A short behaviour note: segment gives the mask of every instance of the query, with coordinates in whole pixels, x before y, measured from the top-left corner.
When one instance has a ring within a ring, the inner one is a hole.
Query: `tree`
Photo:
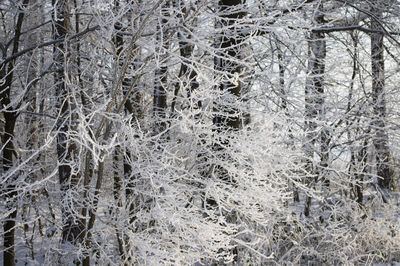
[[[77,171],[75,164],[77,148],[71,139],[70,134],[73,130],[72,126],[75,122],[74,107],[72,96],[71,88],[67,83],[68,78],[65,74],[67,71],[68,55],[69,51],[67,42],[60,42],[54,45],[54,59],[56,70],[54,74],[54,78],[56,89],[57,104],[56,107],[59,111],[57,126],[58,131],[57,136],[57,152],[59,164],[58,169],[60,188],[62,193],[63,207],[62,213],[63,219],[63,226],[62,241],[76,244],[80,242],[82,238],[82,227],[81,222],[76,213],[78,211],[74,205],[74,196],[79,178],[79,170]],[[70,24],[69,15],[69,5],[68,1],[53,1],[53,9],[54,27],[53,31],[54,36],[54,40],[65,39],[69,32]]]
[[[15,58],[7,63],[0,64],[0,80],[1,78],[0,91],[1,107],[4,118],[4,132],[2,136],[3,156],[2,155],[4,173],[3,177],[2,194],[5,199],[7,206],[6,210],[8,214],[6,219],[3,224],[4,236],[4,242],[3,265],[15,265],[15,252],[14,248],[15,242],[15,230],[17,211],[17,207],[14,203],[18,195],[15,182],[18,178],[17,174],[12,172],[15,160],[18,160],[18,154],[14,146],[14,138],[16,121],[19,115],[19,109],[21,102],[15,104],[12,100],[12,96],[11,91],[14,79],[14,73],[16,65]],[[16,54],[19,50],[22,27],[25,15],[25,10],[29,2],[30,1],[26,0],[17,4],[16,15],[17,19],[14,28],[14,33],[10,43],[12,43],[12,48],[11,55]],[[9,47],[2,45],[3,55],[3,61],[7,56],[7,51]]]
[[[396,103],[399,99],[397,64],[400,53],[397,28],[399,5],[393,1],[365,2],[308,0],[304,1],[180,0],[53,1],[49,3],[4,0],[0,4],[0,29],[1,163],[0,219],[6,229],[0,233],[6,245],[1,247],[6,263],[56,265],[67,261],[82,265],[203,264],[348,264],[391,263],[400,259],[400,233],[396,194],[385,184],[396,176],[399,111]]]
[[[215,58],[214,66],[217,73],[221,73],[220,77],[220,83],[218,87],[221,91],[222,103],[217,102],[215,108],[216,114],[213,120],[217,133],[226,130],[238,130],[240,127],[240,118],[238,110],[234,107],[235,100],[240,97],[241,90],[241,86],[239,78],[242,66],[236,62],[240,60],[240,51],[245,37],[241,32],[240,21],[245,15],[243,8],[243,3],[240,1],[219,1],[218,6],[218,11],[219,17],[216,23],[216,27],[219,35],[216,40],[217,55]],[[228,144],[223,139],[221,144]],[[233,106],[229,106],[230,100]]]
[[[319,33],[311,32],[308,41],[308,76],[306,81],[305,96],[305,130],[306,138],[305,142],[306,164],[306,168],[309,175],[307,182],[311,188],[313,187],[320,177],[318,175],[323,174],[322,180],[327,177],[322,173],[327,166],[327,161],[329,154],[327,148],[328,138],[326,129],[319,130],[319,125],[324,118],[325,113],[324,98],[325,98],[324,91],[325,62],[326,52],[326,43],[324,33]],[[324,21],[324,17],[322,4],[318,4],[316,8],[314,20],[317,25],[322,25]],[[307,196],[304,212],[305,216],[310,216],[311,196]],[[321,159],[320,165],[314,162],[314,154],[317,150],[316,145],[319,141],[320,143],[321,150],[318,154]]]
[[[385,89],[384,55],[384,46],[383,41],[384,37],[382,33],[371,33],[371,57],[372,91],[373,109],[374,117],[372,121],[372,126],[375,130],[375,135],[373,141],[375,147],[378,183],[382,188],[389,189],[392,182],[392,174],[390,168],[390,163],[391,157],[390,152],[388,135],[386,130],[385,121],[387,114],[386,108]],[[371,20],[371,29],[381,29],[382,12],[381,8],[377,2],[377,5],[372,5],[371,9],[372,13]]]
[[[167,26],[169,14],[170,1],[166,1],[161,7],[160,12],[160,19],[157,25],[157,38],[156,36],[157,44],[156,51],[160,58],[160,66],[156,68],[155,73],[154,95],[153,102],[153,110],[155,119],[154,132],[155,134],[160,136],[160,143],[167,137],[168,133],[164,132],[167,130],[167,124],[166,120],[167,114],[167,94],[168,82],[167,80],[168,68],[166,65],[168,46],[168,41],[167,37],[169,33],[166,28]]]

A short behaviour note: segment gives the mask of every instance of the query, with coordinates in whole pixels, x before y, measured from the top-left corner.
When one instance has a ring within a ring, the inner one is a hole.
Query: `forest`
[[[0,259],[5,266],[23,265],[370,265],[400,263],[400,74],[400,2],[395,0],[60,0],[45,1],[24,0],[0,0],[0,248]]]

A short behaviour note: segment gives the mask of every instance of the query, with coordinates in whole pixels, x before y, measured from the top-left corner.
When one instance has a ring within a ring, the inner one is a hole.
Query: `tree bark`
[[[7,63],[2,65],[0,71],[0,80],[5,81],[0,84],[0,101],[5,121],[4,130],[4,134],[2,135],[3,157],[3,167],[4,173],[7,173],[12,167],[14,163],[13,156],[17,157],[17,152],[15,151],[13,142],[14,138],[14,132],[18,113],[14,106],[11,106],[11,89],[13,81],[15,63],[15,59]],[[15,229],[17,213],[17,207],[15,202],[18,195],[15,182],[18,176],[13,176],[8,178],[2,189],[5,196],[6,206],[7,209],[10,213],[3,223],[4,237],[3,265],[15,265],[15,249],[14,245],[15,241]],[[19,8],[14,33],[12,55],[16,54],[18,52],[19,48],[22,26],[25,14],[23,9],[27,6],[30,0],[24,0]],[[2,57],[7,58],[6,50]]]
[[[246,13],[241,11],[240,5],[245,3],[241,0],[220,0],[218,3],[218,9],[219,17],[216,23],[216,28],[222,32],[220,32],[216,42],[217,55],[214,59],[214,67],[218,75],[225,75],[222,79],[219,85],[219,88],[228,99],[232,96],[235,100],[240,97],[241,89],[241,85],[239,79],[234,83],[231,79],[238,79],[242,66],[237,62],[240,57],[241,44],[246,36],[240,32],[241,30],[238,20],[244,17]],[[230,106],[226,106],[224,100],[220,99],[215,104],[214,110],[217,114],[213,117],[213,123],[218,133],[226,130],[238,130],[240,127],[241,118],[240,120],[239,110]]]
[[[189,32],[187,32],[186,27],[184,20],[185,19],[184,15],[187,15],[187,11],[183,4],[182,0],[173,0],[173,5],[174,9],[179,10],[177,16],[179,20],[180,26],[177,32],[178,37],[179,41],[179,49],[180,55],[182,59],[180,70],[178,76],[179,80],[183,79],[183,88],[186,88],[187,98],[191,101],[192,92],[196,90],[199,86],[199,84],[196,79],[197,79],[197,73],[194,67],[193,62],[189,59],[193,53],[194,45],[188,42],[191,37]],[[171,115],[175,115],[175,109],[177,97],[181,86],[180,82],[176,82],[175,86],[174,97],[171,103]],[[201,101],[197,101],[195,104],[195,108],[201,108]]]
[[[66,66],[65,62],[68,55],[67,43],[61,42],[54,45],[53,58],[56,69],[54,76],[57,100],[56,105],[59,115],[57,122],[58,133],[57,134],[57,147],[59,180],[62,194],[62,217],[63,223],[62,238],[62,242],[67,242],[75,244],[81,241],[82,237],[81,233],[82,229],[82,225],[80,220],[74,212],[78,211],[69,203],[74,201],[71,194],[77,187],[79,176],[73,173],[72,165],[74,154],[75,146],[70,139],[69,135],[73,118],[71,110],[74,106],[71,102],[70,93],[69,89],[66,83]],[[61,39],[65,39],[69,32],[70,21],[69,19],[68,0],[53,0],[53,16],[54,22],[53,34],[54,40]]]
[[[244,0],[219,0],[217,8],[217,20],[215,26],[217,33],[215,46],[216,52],[214,59],[214,68],[219,85],[215,88],[221,92],[221,96],[214,101],[213,109],[214,113],[213,122],[216,141],[212,147],[215,152],[215,156],[222,160],[229,160],[230,156],[226,151],[225,147],[229,146],[229,138],[224,136],[228,132],[234,132],[239,130],[243,121],[239,107],[236,106],[242,93],[242,85],[239,77],[243,67],[240,63],[242,56],[243,43],[247,35],[242,32],[241,20],[246,14],[243,10]],[[209,167],[215,169],[216,175],[221,181],[233,184],[236,182],[229,175],[228,171],[219,164]],[[234,212],[225,214],[227,220],[231,223],[235,223],[237,218]],[[235,247],[230,250],[234,257],[234,262],[238,262],[238,248]],[[216,203],[214,199],[210,198],[206,201],[210,206],[215,207]]]
[[[385,86],[384,59],[384,52],[383,33],[371,33],[371,51],[372,85],[373,111],[374,115],[372,125],[375,131],[373,142],[375,148],[376,168],[378,180],[378,185],[382,188],[389,189],[392,181],[392,175],[390,167],[390,163],[391,155],[389,147],[389,141],[385,123],[386,113]],[[379,8],[372,6],[372,12],[379,21],[382,17],[382,11],[377,10]],[[371,28],[378,29],[381,27],[379,22],[374,19],[371,19]]]
[[[154,135],[160,135],[161,140],[160,144],[164,138],[165,140],[167,136],[165,131],[167,128],[167,124],[166,120],[167,114],[167,79],[168,69],[165,61],[167,56],[166,51],[168,48],[168,44],[166,36],[167,32],[166,29],[168,21],[168,15],[169,0],[161,6],[161,16],[160,20],[157,25],[157,45],[160,46],[156,48],[160,58],[161,62],[159,62],[160,66],[155,70],[155,79],[153,99],[153,111],[155,119]],[[159,145],[158,148],[162,148]]]
[[[128,147],[124,149],[118,146],[115,151],[114,162],[115,166],[114,175],[114,196],[117,201],[118,208],[122,208],[123,206],[120,196],[123,188],[125,189],[126,206],[129,210],[130,224],[126,226],[128,227],[133,223],[136,218],[134,211],[135,211],[134,196],[134,181],[137,177],[132,176],[132,168],[131,163],[133,159]],[[134,125],[134,120],[140,119],[142,114],[141,108],[142,96],[135,86],[132,93],[134,95],[128,97],[124,105],[124,109],[125,115],[129,117],[129,123],[132,128]],[[124,40],[123,33],[126,29],[127,26],[119,21],[113,25],[116,32],[113,37],[113,41],[115,46],[116,58],[116,62],[119,62],[119,67],[122,68],[124,60],[122,54],[124,46]],[[129,260],[132,258],[127,258],[127,252],[130,248],[129,243],[129,239],[123,239],[123,235],[117,227],[116,227],[119,250],[122,260]],[[122,93],[124,97],[127,97],[127,93],[129,93],[131,85],[134,81],[135,77],[132,78],[124,77],[122,84]],[[134,71],[139,63],[137,58],[139,49],[135,44],[133,48],[133,52],[136,56],[131,64],[130,68]],[[122,155],[123,167],[123,178],[121,178],[121,174],[118,167],[120,155]],[[115,9],[120,12],[120,0],[115,0]],[[132,20],[129,16],[127,20],[128,21]],[[123,243],[127,243],[124,247]]]
[[[321,134],[318,134],[318,124],[323,118],[325,112],[324,107],[324,81],[325,69],[326,43],[324,33],[311,32],[308,41],[308,75],[306,80],[305,95],[305,131],[306,137],[304,145],[306,160],[306,168],[308,175],[306,182],[311,189],[317,181],[321,170],[323,171],[327,164],[328,151],[327,142],[328,137],[324,129],[321,130]],[[321,147],[320,154],[321,160],[319,166],[316,162],[315,164],[314,155],[316,151],[316,143],[320,141]],[[309,216],[311,205],[311,196],[307,196],[304,212],[305,216]],[[317,24],[323,23],[323,15],[319,10],[316,14],[315,19]]]

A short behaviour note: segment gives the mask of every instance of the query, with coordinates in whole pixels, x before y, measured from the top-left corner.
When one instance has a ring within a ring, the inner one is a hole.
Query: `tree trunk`
[[[54,45],[53,58],[56,68],[54,75],[54,79],[57,99],[56,105],[59,115],[57,122],[58,133],[57,134],[57,147],[59,179],[62,195],[62,217],[63,223],[62,238],[62,242],[67,242],[75,244],[81,241],[82,237],[81,233],[82,229],[81,220],[74,214],[76,206],[69,204],[74,201],[71,194],[76,187],[79,179],[78,174],[73,174],[73,170],[71,165],[73,162],[73,155],[75,148],[69,137],[69,133],[71,129],[71,124],[73,117],[71,110],[73,106],[71,102],[69,89],[66,83],[66,77],[65,75],[66,67],[65,63],[68,51],[66,42],[60,42]],[[66,38],[69,31],[70,22],[69,19],[68,0],[53,0],[53,16],[54,22],[53,35],[55,40]]]
[[[389,189],[392,181],[392,174],[390,168],[390,161],[391,157],[390,153],[388,136],[385,125],[386,111],[385,88],[384,57],[384,52],[383,33],[371,33],[371,51],[372,85],[373,111],[374,115],[372,125],[375,130],[375,135],[373,140],[376,156],[376,166],[378,181],[378,185],[382,188]],[[376,21],[382,18],[382,13],[372,6],[372,12],[376,18],[371,18],[371,29],[381,29],[380,22]]]
[[[175,113],[175,108],[177,99],[181,86],[187,90],[187,98],[191,101],[192,92],[196,90],[199,86],[197,80],[197,73],[190,58],[193,53],[194,45],[188,42],[191,37],[190,33],[187,32],[183,14],[186,14],[188,11],[181,0],[173,0],[173,5],[174,9],[178,10],[177,15],[181,27],[179,27],[177,33],[179,41],[179,49],[180,55],[182,60],[180,70],[178,75],[179,81],[175,83],[174,97],[171,103],[171,116],[177,115]],[[195,104],[195,108],[201,108],[201,101],[197,101]],[[183,80],[182,85],[180,80]]]
[[[284,111],[287,121],[287,123],[290,123],[290,116],[288,108],[287,93],[285,90],[285,72],[286,68],[284,64],[284,59],[283,54],[280,47],[278,47],[278,53],[277,55],[279,63],[279,80],[281,99],[281,103],[280,108],[281,106],[282,111]],[[294,202],[298,202],[300,201],[298,188],[296,187],[296,183],[289,181],[289,186],[293,187],[293,200]],[[288,129],[289,137],[289,142],[288,144],[289,148],[293,149],[294,143],[293,135],[292,133],[292,129],[290,128]]]
[[[13,81],[15,59],[6,64],[0,65],[0,80],[4,81],[0,85],[0,98],[1,104],[0,108],[3,109],[3,113],[5,121],[4,130],[4,134],[2,135],[3,157],[3,170],[5,175],[12,167],[14,163],[13,156],[17,157],[17,153],[14,148],[13,142],[14,138],[14,133],[16,121],[18,117],[18,113],[15,108],[16,107],[11,106],[11,89]],[[15,241],[15,228],[17,213],[17,208],[16,203],[18,194],[16,190],[15,191],[16,186],[15,182],[17,178],[16,176],[10,176],[3,186],[3,188],[7,209],[10,213],[5,220],[3,224],[4,236],[4,242],[3,265],[15,265],[15,249],[14,245]],[[22,9],[18,7],[18,12],[16,24],[14,32],[12,54],[16,54],[18,52],[19,48],[22,26],[24,18],[24,13]],[[24,0],[21,7],[26,7],[30,0]],[[8,57],[5,52],[2,57]]]
[[[309,188],[313,188],[318,179],[319,175],[322,174],[322,178],[325,179],[325,174],[320,173],[326,168],[328,155],[327,134],[322,128],[321,135],[318,134],[318,123],[322,122],[323,117],[325,112],[324,107],[324,79],[325,69],[326,43],[324,33],[311,32],[308,41],[308,74],[306,82],[305,95],[305,129],[306,137],[304,145],[306,160],[306,168],[308,175],[306,182]],[[316,143],[321,140],[321,147],[320,154],[321,160],[319,165],[315,162],[314,155],[316,151]],[[309,216],[311,204],[311,196],[307,196],[304,212],[305,216]],[[315,18],[317,24],[323,24],[323,14],[318,11]]]
[[[122,208],[121,195],[122,189],[125,188],[126,207],[129,209],[130,223],[127,227],[131,225],[135,219],[134,207],[135,207],[133,198],[134,196],[134,179],[137,178],[132,176],[132,169],[131,162],[133,158],[128,148],[122,149],[118,146],[115,151],[114,162],[115,166],[114,175],[114,196],[117,201],[118,208]],[[124,104],[124,113],[130,118],[129,122],[130,126],[134,126],[134,120],[141,118],[141,108],[142,94],[134,87],[133,97],[129,97]],[[116,51],[116,59],[119,63],[119,67],[123,68],[123,62],[124,62],[122,54],[124,46],[124,42],[123,33],[126,29],[126,25],[124,26],[122,22],[118,21],[113,25],[116,32],[113,38]],[[119,250],[122,260],[131,260],[131,258],[126,258],[127,252],[130,248],[129,243],[129,239],[123,239],[123,235],[117,227],[116,227]],[[130,78],[124,77],[122,84],[122,93],[125,98],[129,90],[131,85],[134,81],[134,77]],[[131,64],[132,71],[136,69],[138,61],[137,57],[139,48],[134,44],[133,52],[136,56]],[[123,179],[121,178],[118,165],[119,163],[120,154],[122,154],[123,162]],[[115,0],[115,9],[120,12],[120,0]],[[128,17],[127,21],[131,21],[131,17]],[[126,246],[122,245],[126,242]]]
[[[214,68],[219,84],[217,88],[221,93],[220,97],[214,101],[213,111],[215,112],[213,119],[214,130],[216,135],[216,141],[214,144],[213,149],[217,158],[223,160],[229,160],[230,155],[226,153],[225,147],[229,145],[229,138],[224,136],[226,133],[238,131],[243,120],[240,113],[240,109],[236,106],[241,95],[242,84],[239,76],[243,67],[239,62],[242,56],[243,42],[247,36],[242,31],[240,21],[246,14],[243,10],[244,0],[219,0],[217,8],[217,20],[215,26],[217,32],[216,45],[215,43],[216,55],[214,58]],[[217,164],[214,169],[216,175],[220,180],[234,184],[234,182],[225,168]],[[225,215],[228,222],[235,223],[237,218],[235,212],[231,212]],[[238,261],[238,249],[235,247],[230,250],[234,257],[234,262]],[[215,207],[217,202],[211,198],[206,200],[209,205]]]
[[[160,58],[161,62],[159,62],[160,66],[155,70],[155,80],[153,100],[153,110],[155,121],[154,134],[157,135],[162,134],[160,135],[161,141],[158,142],[160,143],[167,137],[165,130],[167,129],[167,124],[166,120],[167,114],[167,75],[168,69],[165,61],[167,56],[166,51],[168,48],[168,44],[167,39],[165,35],[167,34],[166,28],[167,26],[169,13],[168,9],[169,5],[169,0],[161,6],[161,16],[160,20],[157,25],[157,45],[160,46],[156,48]],[[158,148],[162,148],[159,145]]]
[[[246,36],[240,32],[241,28],[237,24],[239,19],[243,18],[246,13],[241,11],[240,8],[243,3],[243,0],[220,0],[218,4],[218,9],[219,17],[216,23],[216,28],[222,32],[220,32],[216,42],[217,55],[214,59],[214,67],[218,75],[223,75],[222,79],[219,85],[219,89],[223,92],[224,96],[228,99],[233,95],[233,99],[239,98],[241,91],[241,85],[238,77],[240,73],[242,66],[237,62],[240,57],[241,44]],[[217,113],[214,117],[213,122],[217,131],[221,132],[227,130],[238,130],[240,127],[240,121],[239,110],[230,106],[225,106],[225,99],[219,99],[219,101],[215,103],[214,111]],[[237,79],[235,83],[231,79]],[[235,100],[228,100],[230,103]]]
[[[11,212],[8,216],[3,225],[4,233],[4,244],[3,265],[15,265],[15,253],[14,249],[15,235],[15,221],[17,214],[17,207],[15,202],[17,197],[17,192],[15,189],[15,184],[16,176],[11,176],[7,182],[4,186],[4,193],[6,200],[7,210]],[[3,168],[5,174],[13,165],[13,156],[15,153],[13,145],[15,123],[18,116],[12,111],[4,111],[5,123],[5,131],[2,137],[3,147]]]

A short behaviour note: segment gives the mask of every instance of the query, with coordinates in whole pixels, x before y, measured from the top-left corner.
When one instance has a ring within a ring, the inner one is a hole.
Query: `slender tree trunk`
[[[153,99],[153,111],[155,119],[155,123],[154,132],[155,135],[161,134],[161,141],[167,137],[165,131],[167,128],[167,124],[166,120],[167,114],[167,79],[168,69],[165,61],[167,56],[166,51],[168,48],[168,44],[167,39],[165,35],[167,34],[166,28],[167,26],[169,13],[168,8],[170,3],[168,1],[161,6],[161,17],[157,25],[157,41],[158,43],[157,52],[161,61],[159,62],[160,66],[155,70],[155,81]]]
[[[15,228],[17,212],[17,207],[15,202],[17,197],[17,192],[15,189],[15,183],[16,177],[14,176],[9,178],[4,187],[4,192],[7,208],[10,213],[7,218],[4,222],[3,226],[4,234],[4,242],[3,265],[15,265],[15,253],[14,249],[15,235]],[[17,117],[16,112],[9,111],[4,112],[5,122],[5,131],[2,138],[3,146],[3,168],[5,174],[12,167],[13,163],[13,156],[15,153],[13,145],[14,133],[15,125]]]
[[[73,173],[72,165],[73,161],[73,155],[75,148],[70,139],[69,135],[73,118],[72,112],[73,104],[71,103],[70,92],[66,82],[66,78],[65,74],[66,68],[66,61],[68,51],[66,42],[60,42],[54,46],[53,58],[56,68],[54,76],[57,100],[56,105],[59,115],[57,122],[58,133],[57,136],[57,147],[59,179],[62,195],[62,218],[63,222],[62,241],[76,244],[81,241],[82,237],[81,233],[82,229],[81,221],[74,212],[77,212],[76,207],[70,204],[75,200],[72,194],[77,187],[79,176]],[[68,35],[70,23],[68,4],[68,0],[53,0],[53,12],[54,26],[53,31],[54,39],[64,39]]]
[[[40,76],[40,70],[38,62],[33,51],[27,53],[27,57],[23,59],[27,67],[27,76],[25,85],[26,87],[31,86],[27,94],[27,101],[29,104],[27,107],[28,112],[34,113],[38,113],[38,101],[36,84],[37,79],[36,78]],[[34,254],[34,243],[33,239],[35,234],[36,221],[32,227],[32,238],[28,237],[30,227],[29,218],[30,212],[33,207],[37,215],[39,214],[37,203],[37,195],[41,192],[36,190],[37,191],[29,191],[24,199],[21,217],[23,218],[24,236],[26,244],[31,249],[31,259],[35,261]],[[26,148],[29,152],[27,154],[29,158],[40,146],[39,141],[39,122],[36,115],[26,115],[24,121],[25,125],[28,125],[29,131],[26,141]],[[39,154],[32,159],[32,170],[26,180],[31,184],[37,182],[40,177],[34,169],[39,168],[40,160]],[[28,47],[38,41],[38,36],[36,32],[33,32],[28,35],[24,41],[25,47]],[[40,235],[42,235],[42,217],[38,216],[37,220],[38,222]],[[34,18],[28,16],[25,23],[34,23]],[[38,9],[31,9],[30,12],[38,12]]]
[[[287,93],[285,90],[285,71],[284,58],[282,52],[280,48],[278,48],[278,52],[279,68],[279,80],[281,99],[281,108],[284,112],[288,123],[290,123],[289,119],[290,119],[289,111],[288,108]],[[298,188],[295,186],[297,185],[292,183],[294,182],[289,181],[289,186],[293,186],[293,198],[294,202],[298,202],[300,201]],[[288,143],[289,148],[293,148],[294,139],[293,138],[292,130],[293,129],[289,128],[289,145]]]
[[[240,10],[241,5],[245,3],[241,0],[220,0],[218,3],[218,9],[219,17],[216,23],[216,28],[222,32],[220,32],[216,42],[217,55],[214,60],[214,67],[218,75],[227,75],[222,78],[219,88],[222,92],[228,94],[236,99],[240,96],[241,90],[241,85],[239,80],[233,84],[232,79],[237,78],[240,73],[242,66],[237,61],[240,57],[241,53],[240,48],[245,36],[239,32],[241,30],[238,24],[240,19],[244,17],[245,13]],[[213,122],[217,131],[234,130],[238,130],[240,127],[240,118],[238,109],[229,106],[225,106],[223,99],[215,103],[214,111],[217,113],[214,117]]]
[[[179,41],[179,49],[180,55],[182,60],[180,70],[178,75],[179,81],[183,80],[182,85],[180,81],[175,83],[174,97],[171,103],[171,115],[174,116],[175,114],[175,108],[177,99],[181,86],[187,89],[186,93],[190,102],[191,100],[192,92],[196,90],[199,86],[197,80],[197,73],[194,67],[193,62],[189,59],[193,53],[194,45],[188,41],[191,37],[190,33],[187,33],[186,26],[184,22],[185,16],[187,11],[181,0],[173,0],[173,5],[174,9],[178,10],[177,15],[179,22],[182,27],[179,27],[177,33]],[[195,104],[195,108],[201,108],[201,101],[197,101]]]
[[[236,101],[240,96],[241,92],[241,84],[238,77],[242,67],[238,62],[240,60],[241,52],[240,45],[243,41],[244,37],[240,32],[239,20],[244,17],[245,13],[241,11],[242,0],[220,0],[217,7],[218,15],[215,26],[217,33],[215,45],[216,55],[214,58],[214,69],[219,83],[216,88],[221,92],[221,97],[215,100],[213,106],[214,115],[213,120],[214,129],[216,136],[216,141],[213,145],[215,156],[227,159],[228,157],[224,148],[229,145],[229,139],[223,135],[227,132],[239,130],[242,119],[241,119],[238,108],[235,107]],[[217,165],[210,167],[215,169],[219,178],[226,181],[230,180],[226,170]],[[210,205],[215,205],[214,199],[208,199]],[[231,81],[236,78],[236,82]]]
[[[375,131],[375,135],[373,140],[376,156],[376,167],[378,179],[378,185],[382,188],[389,189],[392,181],[392,174],[390,168],[390,162],[391,156],[389,146],[389,140],[385,125],[386,113],[385,86],[384,59],[384,52],[383,33],[371,33],[371,51],[372,83],[373,110],[374,116],[372,124]],[[382,19],[382,12],[373,7],[372,6],[372,11],[375,15],[377,19]],[[371,27],[373,29],[380,29],[380,23],[373,19],[372,18]]]
[[[240,21],[246,14],[243,10],[244,0],[219,0],[217,8],[217,19],[215,27],[218,32],[215,45],[216,51],[216,55],[214,58],[214,69],[218,78],[220,83],[217,88],[221,92],[222,97],[215,100],[213,109],[215,113],[213,118],[214,130],[218,140],[214,144],[213,149],[217,157],[219,157],[223,160],[230,159],[224,148],[229,145],[229,139],[223,136],[227,132],[233,132],[239,130],[243,121],[239,109],[235,106],[241,95],[242,91],[242,85],[239,76],[243,67],[238,61],[241,61],[242,54],[243,42],[247,36],[242,31]],[[215,169],[217,177],[224,181],[234,183],[235,181],[230,178],[228,172],[222,166],[216,165]],[[236,219],[236,214],[231,212],[225,216],[228,222],[235,223]],[[234,257],[234,261],[237,262],[238,256],[238,250],[235,246],[231,251]],[[217,203],[212,199],[208,199],[208,203],[212,206]]]
[[[368,151],[367,153],[368,145],[368,138],[366,138],[363,142],[362,146],[359,152],[358,153],[357,159],[357,163],[361,171],[359,171],[361,172],[356,174],[356,184],[355,188],[356,200],[359,205],[363,205],[363,191],[362,182],[363,182],[366,171],[368,158]]]
[[[318,179],[319,175],[322,174],[322,179],[326,178],[325,174],[321,173],[326,168],[328,155],[327,139],[328,137],[323,128],[321,135],[318,134],[317,130],[319,121],[321,123],[325,112],[324,107],[324,81],[325,67],[326,43],[324,33],[319,33],[311,32],[308,41],[308,74],[306,82],[305,95],[305,127],[306,139],[304,145],[306,160],[306,169],[309,175],[306,181],[309,188],[313,188]],[[314,155],[316,151],[316,143],[321,140],[321,148],[320,152],[321,160],[319,165],[315,162]],[[311,205],[311,196],[307,196],[304,212],[305,216],[309,216]],[[323,14],[317,12],[315,19],[318,24],[323,24]]]
[[[114,159],[115,168],[114,177],[114,194],[118,203],[118,208],[121,208],[123,205],[120,198],[122,190],[125,187],[125,195],[127,207],[129,209],[130,225],[127,225],[128,228],[133,223],[136,218],[134,211],[135,211],[134,196],[134,181],[137,177],[132,176],[132,168],[131,163],[133,159],[128,147],[123,151],[120,147],[116,147]],[[135,88],[133,88],[133,96],[129,96],[124,105],[124,113],[130,118],[129,122],[132,127],[134,126],[134,120],[137,120],[141,118],[141,105],[142,97],[140,92]],[[124,26],[122,22],[118,21],[113,25],[116,32],[113,37],[113,41],[116,49],[116,59],[119,63],[119,67],[123,68],[123,61],[122,53],[124,46],[123,32],[125,31],[126,25]],[[117,227],[116,227],[119,250],[122,260],[129,260],[132,258],[127,258],[127,252],[130,248],[129,243],[129,239],[122,239],[123,235]],[[131,85],[134,81],[134,78],[129,78],[125,77],[122,82],[122,93],[125,98],[129,90]],[[136,55],[133,59],[131,66],[133,72],[136,68],[138,63],[137,58],[139,49],[135,44],[132,52]],[[123,158],[123,179],[121,178],[119,170],[118,163],[120,156]],[[120,0],[115,0],[115,10],[120,11]],[[127,21],[131,20],[130,16]]]
[[[112,208],[111,212],[115,215],[119,214],[118,213],[118,209],[122,208],[122,201],[121,197],[122,185],[122,181],[120,175],[119,167],[120,157],[120,147],[118,146],[119,147],[115,147],[113,159],[114,178],[113,191],[114,199],[117,204],[117,208]],[[121,257],[121,260],[124,260],[126,256],[125,247],[124,249],[123,241],[120,230],[117,226],[115,226],[116,234],[118,245],[118,250]],[[117,222],[119,217],[115,217],[115,221]]]
[[[134,126],[134,120],[140,119],[142,115],[141,108],[142,97],[140,92],[135,87],[133,90],[133,97],[129,97],[126,101],[124,105],[124,111],[126,115],[130,118],[130,126]],[[133,158],[132,158],[131,154],[128,149],[125,149],[123,159],[123,172],[125,188],[125,193],[128,201],[132,199],[133,194],[132,169],[131,162]],[[114,44],[116,48],[116,55],[120,63],[120,67],[122,67],[124,60],[121,59],[124,44],[123,33],[124,29],[122,23],[118,22],[114,26],[116,33],[113,38]],[[134,81],[134,78],[129,78],[125,77],[122,82],[122,92],[125,97],[128,92],[131,85]],[[133,51],[136,55],[131,65],[133,71],[137,68],[137,57],[139,48],[135,45]],[[114,2],[117,8],[119,5],[119,1]],[[132,209],[133,205],[129,208]]]
[[[229,145],[229,140],[224,136],[225,132],[240,130],[240,124],[242,120],[238,109],[234,106],[241,93],[241,84],[238,78],[242,67],[238,62],[241,56],[241,44],[244,40],[245,36],[240,32],[240,21],[245,15],[241,8],[244,3],[242,0],[220,0],[218,3],[218,18],[216,22],[215,27],[218,31],[215,44],[216,52],[214,59],[214,68],[220,83],[217,88],[223,96],[215,100],[213,110],[215,114],[213,118],[214,129],[217,139],[213,146],[216,156],[223,158],[228,158],[223,147]],[[215,169],[218,173],[219,179],[228,181],[230,179],[225,169],[217,165]],[[213,205],[213,199],[209,203]],[[236,82],[231,81],[236,78]]]
[[[121,178],[119,168],[119,164],[121,149],[119,146],[115,148],[114,158],[114,193],[113,191],[115,201],[117,202],[117,207],[115,213],[117,213],[118,209],[122,207],[121,196],[122,187],[123,181]],[[123,61],[121,57],[121,53],[123,50],[123,34],[122,36],[123,27],[122,23],[118,21],[114,25],[114,29],[116,30],[116,34],[113,37],[113,41],[115,46],[116,52],[116,61],[117,59],[122,67]],[[116,234],[118,245],[118,249],[122,260],[124,260],[126,255],[126,250],[123,244],[123,240],[120,231],[118,227],[116,227]],[[129,87],[128,81],[125,77],[122,83],[122,90],[124,94]],[[126,159],[124,155],[124,176],[129,175],[131,171],[130,166],[126,167]],[[120,5],[119,0],[114,1],[116,10],[119,11],[119,7]]]
[[[351,186],[352,190],[355,196],[356,202],[361,206],[363,203],[363,185],[362,183],[364,178],[367,162],[367,147],[369,138],[367,136],[362,142],[361,147],[357,153],[354,147],[350,146],[350,157],[349,174],[351,178],[354,178],[355,184],[352,181]],[[358,36],[351,32],[351,36],[353,45],[352,59],[353,63],[351,80],[349,88],[347,107],[346,113],[349,117],[352,107],[353,98],[354,90],[354,85],[356,76],[358,72],[358,42],[359,44]],[[347,130],[347,137],[349,142],[352,141],[351,130]],[[348,118],[346,121],[346,128],[350,128],[351,122]],[[358,124],[361,117],[358,117],[357,121]]]
[[[11,90],[14,72],[15,60],[13,60],[7,64],[0,65],[0,80],[4,81],[0,85],[0,98],[1,104],[0,108],[3,109],[3,113],[5,121],[4,130],[4,134],[2,135],[3,157],[3,168],[5,175],[12,167],[14,163],[13,156],[17,157],[17,153],[14,148],[13,144],[15,127],[18,116],[17,110],[11,105]],[[15,265],[15,249],[14,245],[15,241],[15,229],[17,213],[17,209],[16,202],[18,194],[16,190],[15,191],[16,186],[15,182],[17,178],[16,176],[10,176],[3,186],[3,191],[5,198],[7,210],[10,213],[5,220],[3,224],[4,236],[4,242],[3,265]],[[14,34],[12,54],[16,54],[18,52],[19,48],[22,26],[24,18],[24,11],[19,7]],[[30,0],[24,0],[22,3],[22,7],[26,7]],[[6,52],[3,57],[7,56]]]

